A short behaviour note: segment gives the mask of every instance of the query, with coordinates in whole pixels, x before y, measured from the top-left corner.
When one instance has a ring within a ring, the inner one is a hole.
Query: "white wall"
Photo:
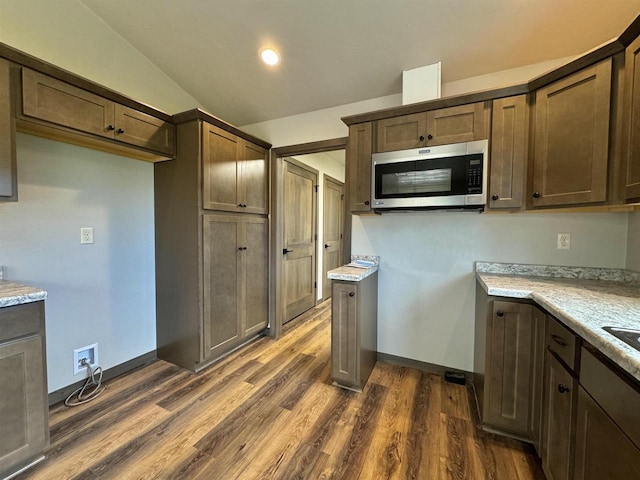
[[[98,341],[100,365],[107,369],[155,349],[155,285],[153,188],[153,166],[147,163],[28,136],[18,135],[18,184],[19,202],[0,206],[0,264],[7,265],[4,277],[45,288],[50,293],[46,305],[49,391],[55,391],[82,378],[73,376],[71,350]],[[199,106],[195,100],[77,0],[0,0],[0,41],[171,114]],[[79,245],[79,229],[83,226],[94,226],[96,242],[93,246]]]
[[[348,127],[341,121],[341,117],[356,114],[397,106],[401,104],[402,97],[401,93],[374,99],[339,106],[307,113],[254,124],[247,125],[240,127],[244,131],[266,140],[276,147],[293,145],[329,139],[344,137],[348,136]]]
[[[627,251],[626,268],[640,273],[640,210],[629,214],[628,234]]]
[[[99,18],[79,0],[0,0],[0,41],[18,49],[145,103],[170,113],[175,113],[199,106],[198,102]]]
[[[328,156],[322,153],[303,155],[292,157],[297,160],[319,171],[318,206],[317,231],[318,236],[317,249],[317,299],[321,300],[323,297],[322,287],[323,283],[323,265],[324,243],[323,218],[324,212],[324,176],[328,175],[344,183],[345,171],[344,165],[337,162]]]
[[[627,213],[593,214],[524,214],[498,215],[470,213],[421,213],[395,213],[378,216],[353,217],[352,243],[354,253],[379,255],[381,259],[379,275],[379,314],[378,347],[381,352],[472,372],[473,355],[475,283],[473,264],[477,260],[522,263],[624,268],[627,236]],[[556,250],[557,232],[572,233],[571,250]]]
[[[0,204],[0,264],[5,266],[5,278],[40,287],[48,291],[46,306],[47,352],[49,392],[57,390],[83,378],[73,375],[73,349],[98,342],[100,366],[109,368],[155,349],[155,281],[153,199],[153,165],[148,163],[18,133],[18,156],[19,202]],[[80,245],[80,227],[94,227],[94,245]]]

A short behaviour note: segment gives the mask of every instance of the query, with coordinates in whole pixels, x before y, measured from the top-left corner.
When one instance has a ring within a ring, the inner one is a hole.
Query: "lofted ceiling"
[[[619,35],[640,12],[640,0],[184,0],[81,0],[84,4],[213,114],[237,125],[244,125],[402,92],[402,71],[441,61],[443,83],[563,57],[581,54]],[[280,50],[283,62],[275,68],[260,64],[257,51],[266,44]]]

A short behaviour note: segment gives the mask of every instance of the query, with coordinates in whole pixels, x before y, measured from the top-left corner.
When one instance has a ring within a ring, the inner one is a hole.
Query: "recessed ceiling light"
[[[278,52],[271,48],[264,48],[260,51],[260,55],[264,63],[268,65],[275,65],[279,63],[280,59]]]

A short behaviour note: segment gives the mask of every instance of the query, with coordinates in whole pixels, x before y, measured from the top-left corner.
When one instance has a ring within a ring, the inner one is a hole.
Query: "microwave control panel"
[[[467,185],[468,193],[472,194],[475,193],[482,193],[483,172],[482,159],[469,159],[467,166]]]

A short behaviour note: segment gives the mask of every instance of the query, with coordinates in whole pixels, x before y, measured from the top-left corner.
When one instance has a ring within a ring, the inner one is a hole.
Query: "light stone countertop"
[[[0,308],[34,302],[46,299],[47,295],[46,291],[42,289],[25,285],[7,280],[0,280]]]
[[[353,281],[357,282],[366,278],[378,270],[379,266],[379,256],[351,255],[351,261],[362,260],[372,261],[376,263],[373,267],[367,268],[350,267],[345,265],[331,270],[327,272],[327,277],[332,280]]]
[[[603,326],[611,326],[640,329],[640,288],[633,273],[621,270],[622,281],[585,278],[566,278],[550,276],[529,276],[517,274],[520,270],[515,268],[509,273],[487,273],[479,261],[476,270],[476,276],[480,284],[489,295],[510,298],[528,298],[546,310],[589,343],[595,347],[621,368],[640,381],[640,352],[602,329]]]

